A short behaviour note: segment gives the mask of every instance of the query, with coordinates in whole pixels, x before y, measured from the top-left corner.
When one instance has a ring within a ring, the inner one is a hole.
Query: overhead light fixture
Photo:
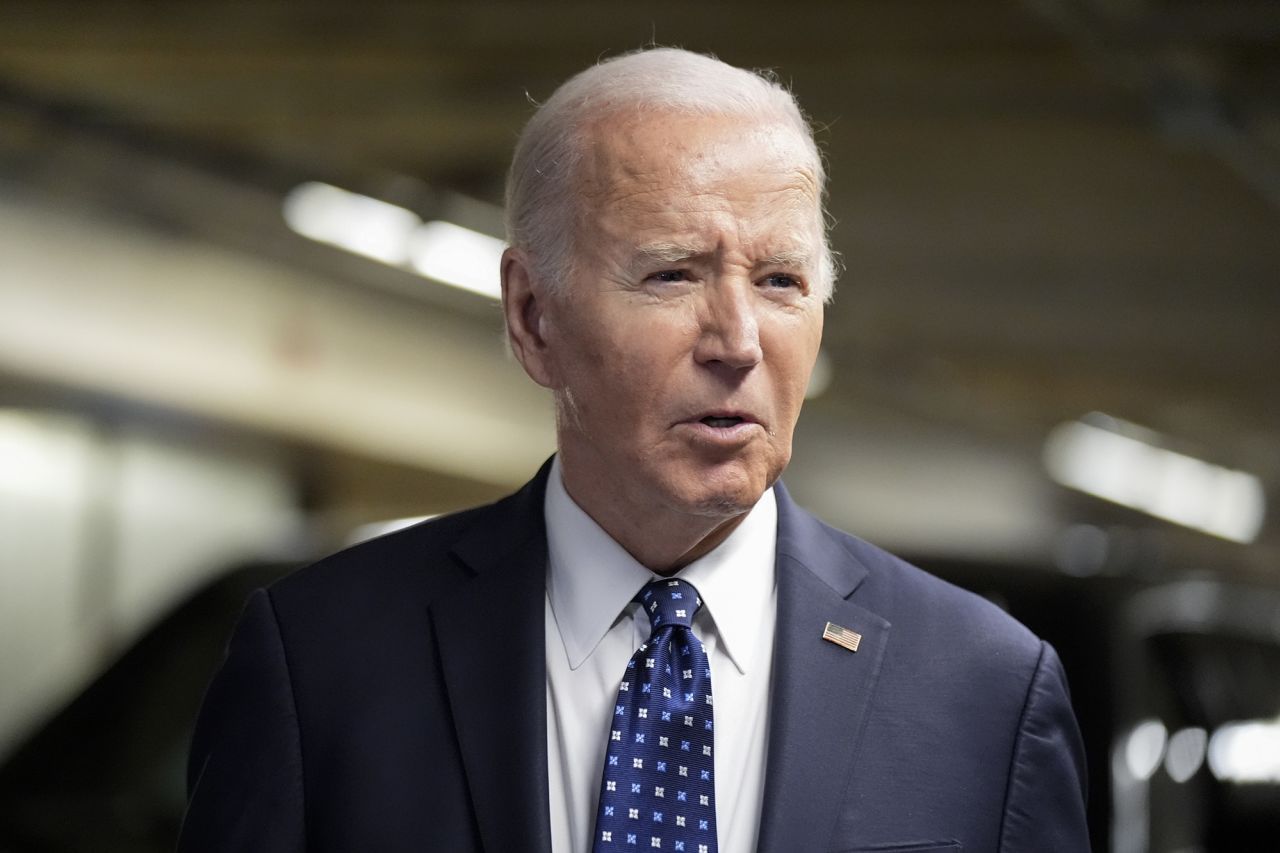
[[[1134,780],[1149,780],[1160,765],[1163,758],[1168,740],[1168,732],[1163,723],[1155,719],[1146,719],[1137,724],[1130,732],[1124,743],[1124,766]]]
[[[1051,477],[1063,485],[1174,523],[1237,542],[1250,543],[1258,537],[1265,515],[1265,497],[1260,478],[1246,472],[1225,468],[1160,446],[1161,438],[1149,430],[1105,415],[1093,414],[1079,421],[1062,424],[1049,433],[1044,449],[1044,462]]]
[[[436,281],[500,300],[499,264],[506,243],[499,239],[446,221],[424,222],[415,212],[384,201],[319,182],[306,182],[287,193],[283,206],[284,220],[290,228],[301,235],[390,265],[404,268]]]
[[[1172,734],[1169,738],[1165,755],[1165,770],[1174,782],[1185,783],[1195,775],[1204,763],[1208,736],[1205,729],[1198,727],[1189,727]]]
[[[1222,781],[1237,783],[1263,783],[1280,784],[1280,719],[1272,720],[1252,720],[1228,723],[1217,729],[1208,740],[1208,763],[1213,776]]]
[[[409,237],[408,251],[410,266],[425,276],[496,299],[501,299],[500,270],[501,258],[506,246],[505,241],[444,221],[432,221],[419,226]]]
[[[287,224],[296,232],[311,239],[333,245],[354,253],[393,265],[403,264],[407,258],[406,248],[409,236],[421,223],[421,219],[412,211],[383,201],[319,182],[309,182],[300,185],[289,192],[284,201],[284,217]]]

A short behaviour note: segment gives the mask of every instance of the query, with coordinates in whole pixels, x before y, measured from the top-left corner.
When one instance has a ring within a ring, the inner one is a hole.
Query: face
[[[613,121],[592,133],[579,174],[581,203],[575,232],[574,277],[541,307],[543,381],[555,392],[561,462],[568,488],[575,497],[610,501],[630,513],[671,513],[726,518],[743,513],[776,480],[790,459],[792,435],[821,338],[823,311],[819,278],[823,241],[818,188],[805,144],[795,130],[783,124],[758,124],[739,118],[651,114]]]

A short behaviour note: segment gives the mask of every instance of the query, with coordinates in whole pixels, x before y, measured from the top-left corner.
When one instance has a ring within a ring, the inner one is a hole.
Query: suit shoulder
[[[989,600],[940,578],[881,548],[843,531],[827,527],[841,542],[844,547],[868,572],[861,594],[893,624],[921,635],[943,639],[950,636],[959,646],[983,655],[1016,656],[1032,668],[1042,652],[1042,642],[1031,630]]]
[[[346,547],[292,573],[267,588],[276,610],[323,613],[332,608],[349,610],[425,604],[464,581],[469,575],[468,569],[452,552],[455,545],[478,530],[488,530],[492,536],[502,536],[504,526],[511,524],[502,509],[507,500],[438,517]]]

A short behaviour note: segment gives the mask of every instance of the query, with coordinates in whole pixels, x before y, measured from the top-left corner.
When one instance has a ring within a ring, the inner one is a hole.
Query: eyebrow
[[[639,247],[635,253],[636,262],[652,264],[677,264],[713,255],[715,251],[707,251],[687,245],[674,243],[654,243]],[[800,249],[779,251],[759,260],[754,266],[758,268],[767,267],[801,268],[806,269],[813,263],[813,255],[808,251]]]
[[[654,243],[639,247],[635,254],[636,260],[641,263],[675,264],[680,263],[696,258],[709,256],[713,253],[686,245],[673,243]]]
[[[778,267],[796,269],[807,269],[813,264],[813,255],[809,251],[798,249],[794,250],[787,250],[775,253],[761,260],[756,266],[760,267]]]

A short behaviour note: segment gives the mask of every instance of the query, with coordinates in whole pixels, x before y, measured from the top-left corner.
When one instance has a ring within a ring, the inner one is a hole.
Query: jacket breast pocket
[[[891,843],[851,848],[842,848],[832,853],[956,853],[963,850],[963,846],[959,842],[953,841],[935,842],[913,842]]]

